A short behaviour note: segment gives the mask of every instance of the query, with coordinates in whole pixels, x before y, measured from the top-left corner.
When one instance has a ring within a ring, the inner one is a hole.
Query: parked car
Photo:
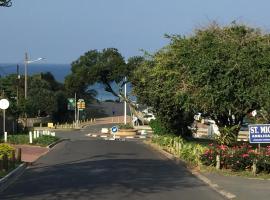
[[[156,119],[154,115],[150,113],[147,114],[143,116],[145,117],[143,117],[145,121],[149,123],[150,121]]]

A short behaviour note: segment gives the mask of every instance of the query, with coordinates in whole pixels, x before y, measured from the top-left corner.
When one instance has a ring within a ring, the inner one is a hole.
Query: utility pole
[[[19,81],[20,77],[19,72],[19,66],[17,63],[17,89],[16,87],[17,91],[17,97],[16,99],[17,101],[16,100],[17,104],[18,106],[19,98]]]
[[[24,62],[25,66],[25,99],[27,99],[27,69],[28,59],[28,55],[29,54],[25,53],[25,64]]]
[[[125,87],[124,85],[125,92],[124,96],[125,94],[124,108],[124,124],[127,124],[127,105],[126,101],[127,95],[127,88],[126,83],[127,79],[126,76],[124,80],[125,82]]]

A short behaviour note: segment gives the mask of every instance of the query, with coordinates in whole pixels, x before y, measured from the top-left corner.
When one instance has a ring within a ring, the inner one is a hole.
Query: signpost
[[[256,124],[252,125],[249,125],[249,139],[250,143],[270,143],[270,124]]]
[[[260,144],[263,143],[270,143],[270,124],[256,124],[252,125],[249,125],[249,142],[252,143],[258,143],[258,149],[260,153]]]
[[[118,127],[117,126],[113,126],[111,129],[111,132],[112,130],[114,140],[115,140],[115,136],[118,131]]]
[[[0,102],[0,107],[3,111],[3,127],[4,139],[6,143],[7,141],[7,134],[5,130],[5,111],[9,106],[9,101],[6,99],[1,99]]]

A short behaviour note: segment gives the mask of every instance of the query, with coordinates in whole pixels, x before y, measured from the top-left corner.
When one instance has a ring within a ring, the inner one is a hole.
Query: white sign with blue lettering
[[[270,143],[270,124],[256,124],[252,125],[249,125],[249,139],[250,143]]]
[[[113,126],[111,129],[112,133],[114,134],[118,132],[118,127],[117,126]]]

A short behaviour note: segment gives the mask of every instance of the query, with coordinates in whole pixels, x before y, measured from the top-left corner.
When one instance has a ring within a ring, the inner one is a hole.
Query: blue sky
[[[109,47],[117,47],[125,58],[137,55],[141,55],[140,48],[152,52],[167,44],[168,41],[163,37],[165,33],[172,34],[182,34],[186,35],[191,34],[194,29],[206,25],[214,20],[221,24],[227,24],[234,20],[245,23],[249,25],[262,28],[266,31],[270,31],[270,13],[269,11],[270,1],[264,0],[191,0],[185,1],[181,0],[13,0],[13,7],[9,8],[0,8],[0,17],[1,21],[0,32],[0,63],[15,63],[22,62],[24,57],[24,52],[29,52],[31,58],[46,57],[48,63],[70,63],[75,60],[86,51],[93,49],[101,49]]]

